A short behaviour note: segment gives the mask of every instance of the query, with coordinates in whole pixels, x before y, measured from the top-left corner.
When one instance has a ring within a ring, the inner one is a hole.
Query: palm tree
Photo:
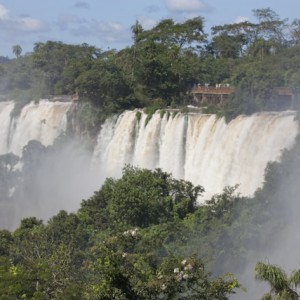
[[[296,290],[297,286],[300,282],[300,270],[294,270],[289,278],[286,273],[279,267],[275,265],[267,264],[261,262],[257,262],[255,269],[255,277],[256,279],[268,282],[271,287],[271,290],[263,296],[261,300],[295,300],[299,299],[299,295]]]
[[[12,45],[12,50],[14,54],[15,54],[17,58],[21,55],[22,51],[22,47],[19,45],[14,45],[13,47]]]
[[[132,27],[131,25],[131,30],[133,34],[134,44],[138,43],[139,37],[143,32],[144,31],[142,26],[140,22],[137,19],[136,22]]]

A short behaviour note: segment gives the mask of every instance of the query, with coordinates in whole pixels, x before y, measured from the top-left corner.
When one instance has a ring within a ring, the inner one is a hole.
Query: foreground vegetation
[[[76,214],[71,214],[61,211],[45,225],[35,218],[23,219],[19,228],[12,233],[5,230],[0,231],[1,246],[0,251],[1,266],[0,271],[0,299],[177,299],[199,299],[209,297],[209,299],[226,299],[239,285],[236,279],[230,274],[218,278],[212,277],[206,268],[202,257],[196,254],[180,255],[174,250],[175,243],[186,241],[184,233],[195,222],[187,220],[197,211],[196,200],[202,188],[193,186],[188,182],[176,180],[160,170],[152,171],[126,167],[120,180],[107,179],[101,189],[89,199],[84,201]],[[209,216],[211,209],[206,209],[202,212]]]
[[[12,232],[5,230],[0,230],[0,299],[208,299],[227,299],[234,292],[242,293],[240,299],[247,295],[247,282],[239,283],[232,273],[242,274],[250,261],[261,257],[265,258],[277,249],[280,242],[286,245],[290,243],[288,229],[291,222],[297,228],[297,219],[299,187],[298,181],[300,166],[299,154],[300,142],[298,138],[294,149],[283,153],[282,163],[271,163],[267,169],[264,187],[258,191],[253,198],[244,198],[235,193],[235,187],[227,187],[222,194],[215,196],[203,205],[197,205],[196,201],[203,191],[202,186],[194,186],[189,182],[174,179],[171,175],[159,170],[153,171],[126,166],[120,179],[108,178],[99,191],[81,203],[80,209],[74,214],[61,211],[45,223],[33,217],[23,219],[17,229]],[[40,177],[39,169],[41,162],[51,159],[55,146],[44,147],[37,142],[31,142],[24,150],[23,157],[24,169],[18,171],[8,167],[17,162],[10,156],[1,156],[1,175],[3,179],[16,177],[19,181],[14,196],[26,192],[29,197]],[[270,299],[283,295],[281,299],[293,299],[297,290],[291,288],[283,272],[276,266],[261,263],[257,265],[257,279],[269,281],[271,285]],[[6,180],[1,180],[2,193],[9,192]],[[264,268],[280,275],[275,277]],[[299,264],[295,259],[295,270]],[[291,248],[289,254],[294,255]],[[293,277],[297,283],[299,278]]]

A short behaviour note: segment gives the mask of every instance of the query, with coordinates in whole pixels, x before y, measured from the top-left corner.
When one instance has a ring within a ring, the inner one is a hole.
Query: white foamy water
[[[24,146],[31,140],[37,140],[46,146],[53,144],[56,137],[57,137],[66,130],[67,121],[66,114],[71,105],[71,102],[50,102],[42,99],[40,102],[36,104],[32,102],[25,106],[18,117],[12,119],[10,116],[14,106],[13,102],[0,102],[0,120],[1,124],[0,135],[0,154],[11,152],[20,155]]]
[[[162,116],[159,112],[155,113],[146,125],[147,115],[140,111],[141,117],[137,118],[137,111],[126,111],[118,117],[108,119],[101,127],[92,159],[93,169],[97,169],[102,180],[108,177],[119,177],[123,167],[127,164],[152,169],[161,168],[165,171],[172,173],[174,177],[188,180],[195,184],[200,184],[205,188],[207,198],[213,194],[222,192],[224,187],[239,184],[239,191],[244,195],[252,195],[258,187],[262,186],[265,168],[268,162],[280,159],[281,151],[292,146],[298,130],[294,112],[259,113],[251,116],[240,116],[226,124],[223,118],[217,119],[215,115],[196,114],[166,113]],[[38,104],[32,102],[23,108],[19,117],[11,119],[10,115],[14,106],[13,102],[0,102],[0,154],[11,152],[20,155],[24,146],[31,140],[38,140],[45,146],[53,144],[55,138],[66,130],[67,122],[66,114],[72,104],[64,102],[51,102],[42,99]]]
[[[100,131],[94,155],[94,164],[107,176],[119,177],[125,164],[130,164],[149,169],[160,168],[166,171],[172,173],[174,177],[184,179],[203,186],[206,190],[205,197],[209,197],[213,194],[222,192],[224,187],[239,184],[238,190],[242,195],[251,196],[263,183],[265,167],[269,161],[276,161],[280,159],[281,151],[292,146],[298,131],[294,112],[260,113],[249,116],[240,116],[226,124],[223,118],[217,119],[215,115],[195,114],[178,114],[174,117],[165,114],[162,118],[159,112],[155,113],[145,127],[146,116],[143,112],[139,121],[136,115],[136,111],[128,111],[121,114],[115,123],[107,123]]]
[[[14,103],[13,101],[9,101],[7,102],[0,102],[0,125],[1,123],[0,130],[0,154],[3,154],[9,152],[8,149],[9,140],[10,134],[10,130],[12,122],[10,115],[14,107]]]

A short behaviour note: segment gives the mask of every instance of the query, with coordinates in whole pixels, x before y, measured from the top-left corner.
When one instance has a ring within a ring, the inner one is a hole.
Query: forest
[[[300,137],[297,137],[293,149],[283,151],[281,161],[270,163],[265,172],[264,185],[251,197],[243,197],[236,192],[236,186],[226,188],[200,206],[197,201],[206,188],[176,178],[160,169],[153,170],[141,169],[125,165],[120,179],[108,178],[90,198],[83,200],[78,211],[71,213],[62,210],[47,221],[32,217],[23,219],[14,231],[0,229],[0,299],[187,299],[257,299],[299,299],[300,268],[297,256],[299,247],[297,230],[299,223],[297,212],[299,208]],[[70,45],[55,41],[36,43],[32,53],[22,54],[21,46],[15,45],[13,49],[16,59],[0,58],[0,97],[14,99],[16,103],[12,117],[18,115],[22,107],[30,101],[57,95],[77,95],[79,100],[76,116],[82,131],[95,134],[94,130],[110,115],[127,109],[142,108],[149,112],[169,107],[182,109],[193,101],[190,91],[197,84],[230,84],[235,90],[223,107],[206,107],[204,111],[224,116],[229,121],[238,115],[281,109],[276,106],[276,87],[288,88],[293,92],[295,102],[292,108],[297,110],[300,88],[300,20],[282,20],[271,8],[253,10],[257,23],[246,22],[214,26],[209,33],[205,33],[201,16],[178,24],[170,19],[163,20],[151,29],[145,30],[138,21],[132,27],[133,46],[124,49],[104,51],[88,44]],[[53,145],[46,147],[34,140],[25,147],[21,158],[8,154],[0,156],[0,191],[7,199],[13,182],[17,193],[31,197],[30,188],[39,180],[38,165],[44,161],[51,162],[65,139],[72,139],[72,129]],[[254,295],[249,283],[243,276],[251,267],[256,280],[268,282],[269,291]],[[272,264],[273,253],[290,257],[293,272]],[[22,170],[13,168],[20,158],[23,164]]]
[[[299,61],[300,19],[289,21],[281,18],[270,8],[252,10],[257,23],[246,22],[221,25],[212,28],[210,33],[204,32],[203,18],[197,17],[178,24],[171,19],[163,20],[151,29],[145,30],[138,21],[132,26],[132,46],[119,50],[103,50],[87,44],[71,45],[55,41],[34,44],[33,52],[22,55],[21,45],[14,45],[12,49],[16,59],[0,58],[0,94],[2,98],[8,96],[17,101],[16,114],[27,102],[49,97],[49,95],[78,95],[81,103],[79,117],[82,124],[91,130],[93,126],[102,122],[107,115],[127,109],[148,107],[155,109],[168,106],[181,107],[193,101],[190,92],[195,84],[215,86],[217,84],[231,84],[235,89],[224,108],[208,107],[208,111],[224,115],[229,120],[242,113],[249,114],[258,111],[275,110],[276,88],[289,88],[297,98],[299,91]]]

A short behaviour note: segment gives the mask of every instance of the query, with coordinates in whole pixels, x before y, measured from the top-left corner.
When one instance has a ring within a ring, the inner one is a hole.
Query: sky
[[[204,18],[204,31],[209,34],[211,26],[238,22],[243,20],[256,21],[251,10],[270,7],[283,19],[287,18],[291,21],[300,17],[300,0],[53,0],[49,1],[37,0],[0,0],[0,56],[13,57],[12,46],[19,44],[23,50],[22,54],[32,51],[35,42],[59,41],[69,44],[79,44],[86,43],[105,50],[114,48],[121,49],[132,44],[132,36],[130,28],[137,20],[141,23],[144,29],[149,29],[163,19],[171,18],[178,23],[193,17],[200,16]]]

